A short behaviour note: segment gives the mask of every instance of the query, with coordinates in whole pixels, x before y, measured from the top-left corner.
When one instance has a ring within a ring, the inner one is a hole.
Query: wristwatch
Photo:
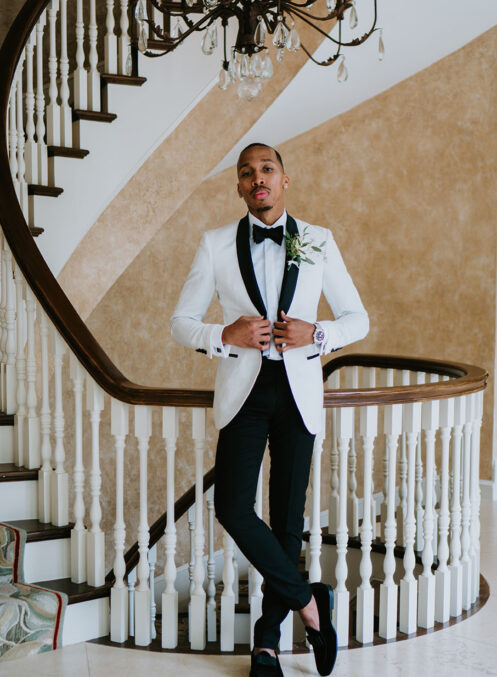
[[[314,323],[315,329],[314,335],[313,336],[313,340],[315,344],[322,344],[325,338],[325,333],[320,324],[318,323]]]

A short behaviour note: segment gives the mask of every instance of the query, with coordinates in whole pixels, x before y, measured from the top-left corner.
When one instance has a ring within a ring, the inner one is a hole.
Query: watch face
[[[324,331],[321,329],[317,329],[314,337],[315,342],[320,343],[324,340],[325,336]]]

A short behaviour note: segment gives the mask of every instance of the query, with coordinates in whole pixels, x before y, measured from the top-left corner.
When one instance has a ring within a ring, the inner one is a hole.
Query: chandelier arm
[[[176,39],[172,38],[169,36],[160,36],[170,48],[163,52],[164,55],[176,48],[185,39],[195,31],[205,30],[219,15],[218,8],[216,7],[208,14],[203,16],[196,24],[192,24],[189,28]],[[150,19],[146,19],[147,23],[151,26],[155,34],[158,35]],[[148,56],[152,55],[157,56],[163,55],[147,51],[143,52]],[[200,25],[206,22],[205,27]]]
[[[338,40],[332,38],[322,29],[318,26],[316,26],[313,22],[309,20],[308,16],[302,13],[298,10],[292,9],[291,11],[287,10],[290,16],[296,15],[300,19],[309,25],[322,35],[341,47],[345,43],[342,43]],[[341,29],[340,21],[339,23],[339,29]]]
[[[357,46],[365,42],[376,29],[376,23],[377,19],[376,12],[376,0],[374,0],[375,10],[375,14],[373,23],[369,31],[364,34],[360,37],[356,38],[349,42],[342,42],[340,36],[338,40],[334,38],[314,24],[309,18],[308,14],[304,13],[300,10],[295,8],[287,12],[294,14],[321,34],[340,47]],[[338,21],[339,29],[341,34],[341,21]],[[316,20],[322,20],[321,18]]]
[[[334,64],[340,55],[339,49],[334,55],[330,57],[325,61],[320,61],[316,60],[305,46],[301,42],[301,47],[311,61],[312,61],[317,65],[326,67]]]
[[[325,16],[316,16],[306,11],[306,16],[309,16],[314,19],[320,21],[327,21],[336,18],[338,20],[338,15],[339,13],[337,9],[335,9]],[[284,9],[288,7],[296,8],[301,10],[306,7],[315,3],[313,2],[297,3],[292,0],[284,0],[283,5]],[[343,17],[343,13],[347,8],[353,7],[351,1],[341,8],[340,12]]]

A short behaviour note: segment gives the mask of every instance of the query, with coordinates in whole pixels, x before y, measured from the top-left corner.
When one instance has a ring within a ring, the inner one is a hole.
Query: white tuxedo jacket
[[[278,318],[281,310],[291,317],[298,318],[312,323],[317,321],[316,314],[321,292],[326,296],[335,320],[318,320],[326,333],[326,342],[319,348],[313,344],[288,350],[283,353],[284,363],[293,395],[307,429],[312,433],[320,432],[322,424],[323,386],[320,356],[363,338],[368,333],[369,320],[358,293],[347,271],[337,246],[329,230],[294,219],[288,215],[286,229],[291,235],[307,227],[307,234],[318,247],[325,241],[324,254],[314,253],[314,265],[302,262],[299,268],[286,265],[279,303]],[[204,233],[171,321],[171,332],[175,341],[182,345],[204,352],[210,357],[224,353],[221,338],[222,328],[242,316],[266,316],[266,310],[257,283],[251,259],[249,219],[247,215],[239,222]],[[224,428],[242,407],[255,382],[261,367],[261,352],[257,349],[250,349],[231,346],[228,356],[219,362],[215,383],[214,412],[215,423],[218,428]],[[202,322],[215,292],[222,307],[224,325],[209,324]]]

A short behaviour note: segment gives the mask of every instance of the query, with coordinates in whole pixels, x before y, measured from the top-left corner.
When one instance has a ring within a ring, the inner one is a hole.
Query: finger
[[[281,316],[284,321],[286,322],[293,321],[294,319],[294,318],[287,316],[285,312],[282,309],[281,314]]]
[[[287,327],[287,323],[281,322],[274,322],[274,324],[273,326],[278,329],[283,329],[283,330]]]

